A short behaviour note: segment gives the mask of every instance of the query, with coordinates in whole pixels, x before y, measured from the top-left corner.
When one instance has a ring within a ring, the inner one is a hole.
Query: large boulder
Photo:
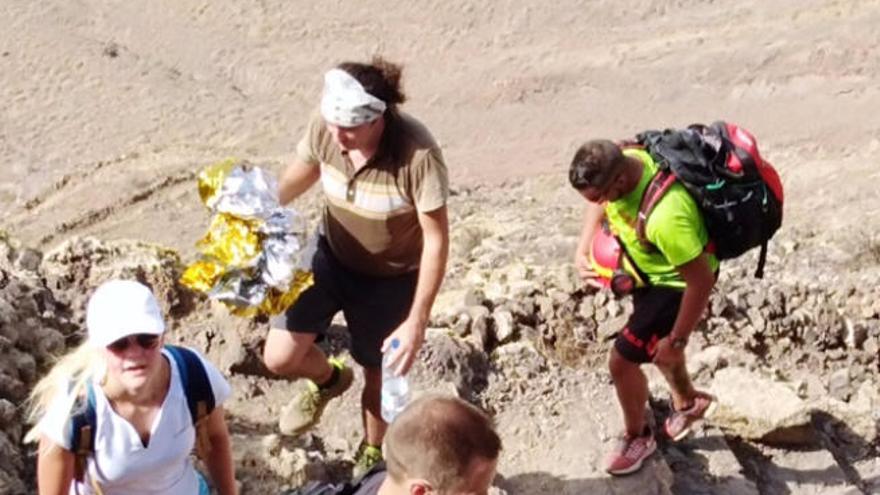
[[[813,445],[816,441],[811,422],[811,405],[799,396],[795,390],[786,384],[766,378],[755,372],[742,368],[726,368],[716,372],[709,390],[718,398],[719,405],[712,419],[713,423],[733,434],[746,439],[781,445]]]
[[[731,367],[716,371],[710,390],[718,397],[719,407],[712,419],[713,423],[740,437],[773,445],[816,445],[819,440],[816,435],[817,418],[825,417],[846,425],[847,429],[864,442],[871,443],[878,439],[878,426],[880,422],[880,394],[875,383],[870,380],[863,383],[848,403],[829,396],[802,398],[794,388],[788,384],[767,378],[747,369]]]

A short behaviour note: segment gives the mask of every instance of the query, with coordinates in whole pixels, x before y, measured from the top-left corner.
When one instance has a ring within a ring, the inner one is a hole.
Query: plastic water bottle
[[[390,359],[399,347],[400,343],[397,339],[393,339],[389,348],[383,357],[382,374],[381,401],[381,416],[387,423],[391,423],[396,416],[404,409],[409,400],[409,386],[406,377],[402,375],[395,375],[394,369],[390,364]]]

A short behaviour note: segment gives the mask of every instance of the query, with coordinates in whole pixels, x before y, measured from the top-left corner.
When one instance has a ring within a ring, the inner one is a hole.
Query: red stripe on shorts
[[[625,327],[622,332],[623,337],[629,342],[636,347],[640,349],[644,347],[644,342],[633,334],[630,331],[628,327]]]

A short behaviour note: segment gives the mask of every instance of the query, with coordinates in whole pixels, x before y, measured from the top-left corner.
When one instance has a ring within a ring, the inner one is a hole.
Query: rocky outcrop
[[[475,403],[486,386],[490,367],[488,356],[471,340],[457,338],[445,329],[428,329],[422,350],[409,376],[416,389],[427,392],[452,393]]]
[[[52,291],[45,286],[38,270],[40,253],[19,246],[0,232],[0,493],[26,493],[33,480],[32,463],[21,441],[28,426],[25,421],[26,399],[31,389],[55,356],[65,349],[74,327],[69,324],[67,314],[54,298]]]
[[[326,460],[321,453],[298,446],[292,445],[278,434],[270,434],[262,436],[246,435],[234,435],[232,439],[235,449],[233,456],[234,463],[247,469],[253,469],[285,480],[290,488],[301,486],[314,479],[323,479],[327,477]]]
[[[72,310],[76,324],[84,322],[84,308],[89,295],[95,287],[110,279],[119,278],[136,280],[150,287],[155,294],[167,316],[180,317],[188,313],[193,306],[193,294],[177,283],[182,268],[179,256],[176,251],[153,244],[129,240],[105,241],[90,237],[76,237],[67,240],[45,254],[40,269],[54,295]]]

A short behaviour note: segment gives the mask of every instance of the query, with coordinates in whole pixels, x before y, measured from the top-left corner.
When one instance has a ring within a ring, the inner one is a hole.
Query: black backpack
[[[301,487],[285,491],[280,495],[375,495],[379,488],[387,473],[385,462],[383,461],[373,466],[370,470],[359,477],[349,482],[341,483],[332,483],[317,481],[312,481]]]
[[[768,241],[782,225],[783,190],[780,178],[772,165],[760,156],[755,139],[748,131],[733,124],[719,121],[709,126],[694,124],[684,129],[648,130],[637,135],[636,140],[654,159],[659,169],[642,198],[636,228],[639,239],[647,247],[651,247],[646,238],[645,229],[648,217],[667,190],[676,180],[686,188],[702,211],[711,242],[710,248],[719,260],[735,258],[755,247],[762,247],[755,276],[762,279]]]

